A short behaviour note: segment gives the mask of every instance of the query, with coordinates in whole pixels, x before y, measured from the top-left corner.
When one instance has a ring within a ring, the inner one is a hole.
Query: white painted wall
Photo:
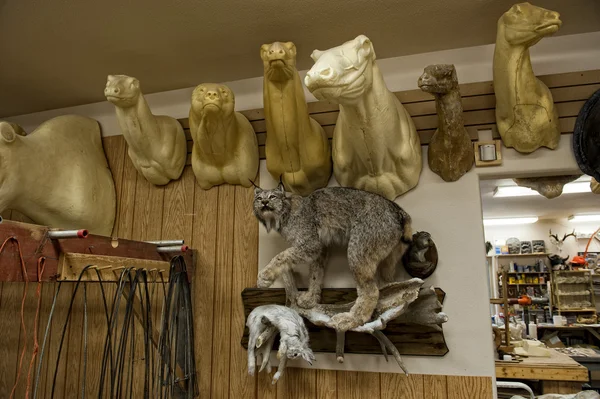
[[[424,170],[418,187],[397,200],[413,217],[415,228],[429,231],[436,242],[440,256],[439,268],[426,283],[442,287],[447,293],[444,309],[450,319],[443,329],[451,352],[443,358],[407,357],[406,363],[411,373],[459,375],[494,376],[484,249],[484,235],[479,190],[479,179],[505,177],[527,174],[534,175],[578,172],[578,168],[572,154],[570,137],[562,136],[558,150],[552,151],[541,149],[527,157],[505,148],[503,152],[504,163],[501,167],[474,169],[456,183],[446,183],[427,169],[426,151],[424,147]],[[461,83],[492,80],[492,60],[493,46],[476,47],[408,56],[378,61],[388,86],[393,91],[415,89],[417,79],[426,65],[434,63],[454,63]],[[600,32],[544,39],[532,50],[532,60],[536,74],[547,74],[600,69]],[[54,116],[71,113],[89,116],[101,121],[104,136],[119,134],[112,104],[100,103],[7,118],[30,131],[42,122]],[[382,356],[370,355],[347,355],[345,364],[339,365],[332,354],[319,354],[317,367],[331,369],[398,372],[398,368],[392,363],[385,363]],[[154,112],[179,118],[188,115],[191,88],[149,95],[147,99]],[[238,110],[262,108],[262,77],[251,79],[226,83],[235,91]],[[346,268],[343,253],[333,258],[326,275],[326,285],[330,287],[350,287],[353,281]],[[259,266],[264,266],[274,254],[286,247],[281,237],[260,231]],[[261,161],[261,184],[266,187],[274,184]]]
[[[550,243],[548,236],[550,230],[560,238],[565,234],[571,233],[575,229],[577,233],[592,234],[600,225],[600,223],[574,223],[570,222],[566,219],[548,219],[544,220],[540,220],[536,223],[516,226],[487,226],[484,228],[485,240],[490,241],[493,245],[496,240],[505,240],[512,237],[515,237],[522,241],[545,240],[546,252],[557,253],[557,248]],[[562,257],[569,255],[572,259],[579,251],[584,251],[589,239],[578,239],[570,237],[565,240],[562,250]],[[600,241],[594,239],[591,243],[589,249],[590,252],[600,252]]]

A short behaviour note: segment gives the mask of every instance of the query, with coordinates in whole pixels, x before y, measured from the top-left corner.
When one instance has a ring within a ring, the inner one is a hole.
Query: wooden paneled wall
[[[492,379],[487,377],[430,376],[349,372],[308,369],[288,369],[284,378],[274,387],[267,375],[247,376],[247,352],[239,345],[245,323],[240,293],[245,287],[254,286],[258,269],[258,224],[251,212],[253,190],[237,186],[222,186],[206,191],[197,187],[191,168],[187,166],[182,178],[163,187],[155,187],[138,175],[126,154],[126,144],[122,136],[104,138],[105,149],[115,181],[118,201],[118,210],[114,233],[118,237],[136,239],[185,239],[198,253],[193,291],[196,343],[196,356],[201,398],[224,399],[419,399],[487,399],[492,397]],[[24,340],[19,320],[21,297],[25,284],[3,283],[0,287],[0,330],[3,334],[0,344],[0,398],[8,398],[16,376],[19,354],[17,344]],[[99,384],[99,365],[95,356],[89,358],[87,374],[82,375],[83,350],[80,338],[83,324],[81,301],[78,299],[67,334],[67,342],[59,368],[55,398],[76,398],[81,382],[86,379],[88,392],[97,391]],[[89,353],[101,353],[105,333],[99,293],[92,288],[88,290],[90,342]],[[63,324],[55,322],[51,330],[49,350],[45,358],[39,399],[50,397],[54,370]],[[25,356],[16,398],[25,398],[25,382],[32,345],[32,333],[35,310],[35,283],[29,283],[25,310],[28,350]],[[44,284],[42,292],[42,305],[39,332],[41,341],[56,284]],[[57,304],[56,320],[64,320],[73,286],[63,285]],[[142,353],[136,355],[136,370],[143,371]],[[22,220],[22,216],[8,212],[5,217]],[[143,397],[137,385],[134,397]]]

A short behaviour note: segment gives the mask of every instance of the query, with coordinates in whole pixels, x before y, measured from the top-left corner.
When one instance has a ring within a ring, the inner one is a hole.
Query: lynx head
[[[271,44],[263,44],[261,47],[261,57],[263,62],[265,78],[274,82],[282,82],[292,79],[295,73],[297,73],[296,66],[296,48],[293,42],[275,42]]]
[[[504,25],[504,34],[506,41],[512,45],[524,45],[528,47],[535,44],[544,37],[552,34],[558,31],[562,23],[559,13],[535,6],[527,2],[513,5],[498,21],[498,26]]]
[[[424,68],[424,73],[418,78],[418,85],[421,90],[426,92],[440,94],[445,94],[458,87],[458,82],[455,67],[451,64],[440,64],[436,65],[430,65]]]
[[[140,85],[138,79],[125,75],[108,75],[104,93],[108,101],[121,108],[128,108],[137,104],[139,96],[141,95]]]
[[[310,364],[312,365],[312,362],[316,360],[313,352],[308,345],[295,337],[291,337],[287,342],[287,346],[288,344],[286,355],[288,359],[293,359],[302,358]]]
[[[290,210],[290,201],[286,196],[283,184],[280,182],[276,189],[264,190],[255,185],[253,209],[255,215],[260,222],[264,225],[268,233],[274,227],[276,231],[280,230],[282,221],[288,214]]]

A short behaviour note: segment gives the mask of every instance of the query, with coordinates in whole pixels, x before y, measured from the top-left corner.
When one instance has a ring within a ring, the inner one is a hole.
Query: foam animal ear
[[[366,58],[371,57],[374,61],[376,58],[375,53],[373,48],[372,43],[369,38],[364,35],[360,35],[355,38],[355,42],[357,43],[357,50],[359,61],[361,64]]]
[[[272,43],[268,44],[265,44],[261,45],[260,53],[261,57],[263,60],[266,59],[266,56],[269,49],[272,45]]]
[[[311,56],[312,60],[316,62],[322,55],[325,52],[315,49],[311,54]]]
[[[283,43],[293,56],[297,55],[296,54],[296,47],[294,43],[292,42],[285,42],[287,43]]]
[[[8,143],[12,143],[16,139],[17,133],[16,133],[14,128],[10,123],[2,121],[1,123],[0,121],[0,135],[5,142]]]

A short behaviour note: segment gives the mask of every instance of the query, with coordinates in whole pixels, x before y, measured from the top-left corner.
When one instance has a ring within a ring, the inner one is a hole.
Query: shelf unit
[[[556,305],[556,309],[559,315],[563,313],[583,313],[587,314],[596,312],[595,298],[593,286],[593,282],[591,270],[574,270],[554,271],[552,277],[554,302]],[[565,306],[569,303],[574,301],[587,302],[588,306],[583,302],[584,307],[576,308]]]

